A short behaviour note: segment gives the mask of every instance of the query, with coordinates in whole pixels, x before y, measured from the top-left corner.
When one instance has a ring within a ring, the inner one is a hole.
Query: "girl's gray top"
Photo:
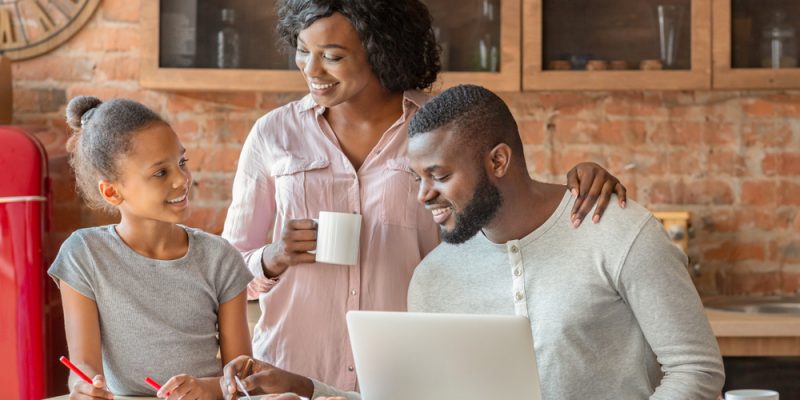
[[[62,281],[97,304],[100,327],[103,369],[109,390],[118,395],[154,395],[154,390],[143,381],[147,375],[162,384],[175,375],[184,373],[199,377],[221,375],[221,362],[217,357],[219,347],[218,330],[218,314],[220,305],[231,300],[244,291],[252,276],[245,266],[241,254],[220,237],[195,229],[181,226],[188,234],[189,244],[187,254],[180,259],[170,260],[150,259],[135,252],[123,242],[112,225],[77,230],[65,241],[48,272],[58,283]]]

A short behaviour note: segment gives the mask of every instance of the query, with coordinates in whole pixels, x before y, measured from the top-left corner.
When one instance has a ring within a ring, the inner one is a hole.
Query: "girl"
[[[190,399],[213,399],[222,397],[218,381],[222,365],[238,356],[251,354],[246,316],[246,286],[252,276],[247,270],[239,253],[223,239],[179,224],[187,218],[191,180],[184,148],[169,125],[156,114],[139,103],[120,99],[103,103],[95,97],[76,97],[67,106],[67,122],[75,132],[68,144],[79,190],[91,207],[119,213],[121,218],[118,224],[78,230],[65,241],[48,272],[60,286],[65,318],[66,333],[70,357],[73,363],[94,379],[92,386],[71,373],[69,384],[71,399],[113,398],[112,393],[123,395],[152,395],[153,391],[143,380],[149,376],[163,384],[158,397]],[[222,360],[215,358],[219,350]]]

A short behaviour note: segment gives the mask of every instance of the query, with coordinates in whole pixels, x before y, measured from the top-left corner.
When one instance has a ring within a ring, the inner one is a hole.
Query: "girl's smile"
[[[166,124],[158,123],[137,131],[131,143],[131,150],[118,162],[121,175],[120,180],[109,184],[114,187],[115,196],[110,196],[109,201],[116,202],[125,220],[151,220],[172,223],[181,223],[188,215],[189,193],[192,177],[186,163],[185,150],[172,129]]]

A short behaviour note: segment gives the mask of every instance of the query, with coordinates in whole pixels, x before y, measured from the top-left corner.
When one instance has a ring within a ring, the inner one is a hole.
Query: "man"
[[[720,352],[695,289],[687,273],[685,255],[668,240],[660,224],[643,207],[631,202],[624,212],[615,204],[609,205],[602,224],[584,224],[575,230],[570,224],[569,210],[574,200],[564,186],[537,182],[529,177],[516,124],[503,100],[482,87],[465,85],[452,88],[435,97],[418,112],[409,125],[409,155],[411,167],[420,180],[418,199],[430,209],[445,241],[422,261],[412,279],[408,299],[409,311],[524,315],[530,319],[544,399],[715,399],[725,382]]]
[[[725,378],[720,353],[695,289],[687,273],[685,255],[670,242],[659,223],[642,207],[632,202],[623,213],[619,205],[611,204],[605,211],[603,224],[582,224],[575,230],[570,213],[574,200],[565,186],[537,182],[529,177],[516,124],[508,108],[499,97],[479,86],[464,85],[447,90],[424,105],[410,121],[408,151],[411,167],[420,182],[418,200],[430,208],[444,242],[426,256],[414,273],[408,293],[408,311],[524,315],[530,319],[544,400],[632,399],[696,400],[716,399]],[[314,396],[335,395],[358,400],[358,393],[342,393],[322,383],[257,362],[246,385],[267,392],[313,390]],[[232,379],[245,365],[247,356],[226,365],[222,386],[227,399],[235,390]]]

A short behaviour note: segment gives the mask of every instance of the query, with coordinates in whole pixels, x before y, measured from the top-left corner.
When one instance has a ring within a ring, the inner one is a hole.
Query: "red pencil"
[[[85,381],[91,385],[92,384],[93,384],[92,380],[83,372],[77,367],[70,362],[65,356],[61,356],[59,360],[63,364],[67,367],[73,372]]]
[[[150,377],[149,376],[144,379],[144,380],[146,383],[158,391],[159,390],[161,389],[161,385],[159,384]]]
[[[159,384],[150,377],[146,377],[144,381],[149,385],[158,391],[159,390],[161,389],[161,385]],[[169,396],[171,392],[167,392],[165,396]]]

